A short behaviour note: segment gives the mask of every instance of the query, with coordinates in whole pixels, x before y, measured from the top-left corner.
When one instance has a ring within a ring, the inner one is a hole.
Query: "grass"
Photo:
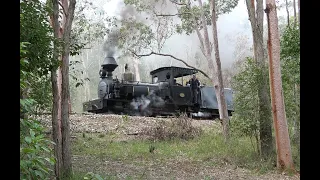
[[[105,174],[106,170],[96,170],[105,165],[103,163],[107,161],[115,162],[116,166],[119,161],[122,166],[128,167],[122,175],[121,179],[142,179],[146,167],[154,166],[170,168],[173,162],[175,167],[187,169],[191,167],[215,167],[217,168],[229,166],[238,167],[248,169],[257,174],[263,174],[275,170],[275,157],[262,161],[251,141],[249,137],[231,137],[229,143],[226,144],[222,135],[217,129],[212,127],[203,131],[199,131],[191,125],[189,121],[183,119],[172,122],[168,124],[160,122],[156,127],[143,131],[142,135],[151,136],[151,139],[147,140],[136,138],[129,140],[115,131],[110,131],[107,133],[82,133],[76,134],[77,138],[72,142],[72,155],[91,158],[85,158],[80,163],[85,163],[80,169],[84,171],[93,171],[98,172],[106,179],[119,179],[118,174]],[[296,147],[292,145],[293,160],[298,171],[300,168],[300,156]],[[76,172],[74,179],[83,179],[86,173]],[[136,166],[142,171],[136,173],[137,169],[132,170],[131,166]],[[109,169],[108,172],[117,173],[115,169]],[[159,173],[167,175],[166,171]],[[168,174],[165,178],[171,178]],[[204,179],[211,178],[209,176]],[[110,168],[114,166],[107,166]]]
[[[100,180],[101,177],[101,180],[114,180],[119,179],[114,175],[109,175],[105,174],[103,175],[99,174],[95,174],[91,172],[87,173],[83,172],[75,172],[71,178],[67,180],[82,180],[86,178],[86,179],[91,180]],[[128,180],[134,179],[134,178],[130,176],[126,176],[125,179]]]
[[[77,140],[73,144],[73,155],[82,155],[98,157],[107,157],[108,159],[126,161],[150,161],[156,159],[161,161],[165,161],[174,160],[172,161],[187,160],[193,162],[201,162],[212,166],[224,164],[232,164],[241,167],[252,169],[258,169],[263,172],[273,168],[272,161],[262,162],[257,154],[253,149],[249,138],[239,137],[230,139],[230,143],[225,144],[222,136],[218,134],[212,133],[210,131],[198,137],[187,141],[178,139],[163,141],[136,140],[126,141],[115,141],[115,135],[107,136],[109,135],[102,135],[98,133],[94,134],[87,134],[84,139],[79,133]],[[150,154],[150,146],[154,147],[154,152]]]

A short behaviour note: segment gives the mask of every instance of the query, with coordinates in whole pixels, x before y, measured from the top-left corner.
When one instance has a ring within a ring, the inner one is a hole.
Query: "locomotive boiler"
[[[141,82],[135,81],[134,74],[130,72],[126,66],[122,79],[113,78],[112,72],[119,66],[114,58],[115,57],[106,57],[102,65],[99,74],[101,79],[98,86],[98,98],[87,102],[83,103],[83,110],[88,112],[99,113],[107,113],[148,116],[167,115],[176,115],[182,112],[186,113],[190,116],[206,116],[210,118],[215,118],[219,117],[217,99],[213,87],[202,86],[199,88],[197,102],[193,102],[191,90],[189,86],[185,86],[176,82],[176,78],[182,78],[186,76],[196,74],[198,71],[194,69],[170,66],[171,67],[162,67],[150,72],[152,83]],[[233,110],[232,97],[232,93],[231,89],[225,88],[225,95],[229,114],[231,117]]]

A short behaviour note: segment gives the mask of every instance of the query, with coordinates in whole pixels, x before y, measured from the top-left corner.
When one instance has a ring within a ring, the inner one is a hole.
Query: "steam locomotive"
[[[217,99],[213,87],[201,86],[199,87],[197,102],[194,102],[190,86],[177,83],[176,78],[182,78],[182,83],[185,76],[196,74],[198,71],[194,69],[170,66],[171,67],[161,67],[150,72],[152,83],[138,82],[134,80],[134,74],[128,71],[127,64],[121,80],[117,78],[113,78],[112,72],[119,66],[114,58],[115,57],[105,57],[102,67],[99,73],[101,79],[98,86],[98,99],[93,100],[83,103],[83,110],[88,112],[97,113],[107,113],[146,116],[154,116],[175,115],[183,113],[187,113],[190,116],[196,117],[217,118],[219,117]],[[231,116],[233,111],[232,90],[228,88],[225,88],[225,98],[229,115]]]

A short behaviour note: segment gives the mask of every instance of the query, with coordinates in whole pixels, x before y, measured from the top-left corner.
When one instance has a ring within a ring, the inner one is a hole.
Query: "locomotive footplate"
[[[101,99],[96,99],[94,100],[93,100],[83,103],[83,111],[94,112],[98,111],[103,109],[103,100]]]

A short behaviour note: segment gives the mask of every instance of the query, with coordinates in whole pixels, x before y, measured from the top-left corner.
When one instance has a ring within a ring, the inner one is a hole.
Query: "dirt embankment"
[[[70,117],[70,123],[71,133],[83,133],[81,132],[90,133],[106,133],[112,131],[125,131],[122,133],[128,134],[135,133],[139,132],[148,127],[154,127],[160,121],[170,121],[170,118],[161,118],[159,117],[155,118],[151,117],[129,116],[114,115],[92,114],[71,114]],[[196,127],[200,127],[204,129],[206,128],[215,126],[220,127],[220,123],[216,121],[210,120],[193,120],[192,125]],[[43,115],[38,117],[43,123],[46,127],[51,128],[51,115]]]

